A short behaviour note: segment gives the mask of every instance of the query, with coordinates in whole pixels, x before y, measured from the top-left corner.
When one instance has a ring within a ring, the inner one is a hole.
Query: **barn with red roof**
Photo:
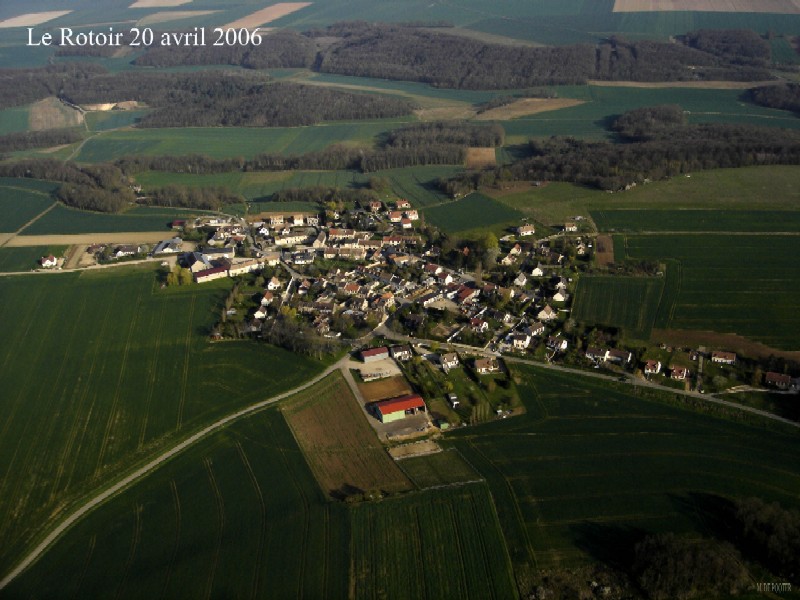
[[[377,417],[384,423],[393,422],[418,413],[427,411],[425,403],[421,396],[416,394],[412,394],[381,401],[374,404],[373,408]]]

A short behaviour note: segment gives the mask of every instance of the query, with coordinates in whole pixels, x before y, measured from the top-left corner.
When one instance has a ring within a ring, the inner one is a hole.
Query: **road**
[[[343,367],[349,359],[349,355],[346,356],[327,368],[323,372],[304,384],[240,410],[216,421],[165,451],[138,469],[116,482],[96,491],[94,495],[82,505],[76,508],[59,523],[37,546],[21,559],[15,568],[0,580],[0,591],[4,588],[30,566],[66,531],[79,520],[110,498],[137,482],[175,456],[237,420],[248,416],[310,387],[335,371]]]

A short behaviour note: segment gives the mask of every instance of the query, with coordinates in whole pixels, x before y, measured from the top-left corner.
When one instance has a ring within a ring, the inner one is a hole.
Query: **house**
[[[539,322],[534,322],[528,329],[529,335],[534,336],[539,336],[543,334],[545,329],[545,325]]]
[[[512,342],[515,349],[522,350],[526,349],[530,346],[531,338],[527,333],[516,333],[512,335]]]
[[[398,397],[374,403],[372,406],[375,413],[381,422],[386,423],[393,422],[421,412],[427,412],[425,403],[422,397],[415,394]]]
[[[564,231],[567,232],[577,232],[577,225],[573,222],[569,221],[565,223],[564,227]]]
[[[40,259],[41,266],[45,268],[52,268],[57,266],[57,260],[54,255],[50,255]]]
[[[553,350],[558,351],[566,351],[568,347],[568,342],[566,339],[555,336],[549,336],[546,342],[547,347]]]
[[[267,315],[267,311],[265,307],[262,306],[257,308],[253,315],[255,319],[265,319]]]
[[[678,366],[670,366],[671,376],[672,379],[681,380],[686,380],[688,373],[688,369],[684,367]]]
[[[561,291],[557,291],[552,298],[553,302],[565,302],[568,298],[567,294]]]
[[[522,253],[522,249],[520,245],[521,244],[516,243],[509,251],[509,256],[518,256]]]
[[[427,263],[423,268],[424,272],[434,276],[437,275],[443,271],[443,269],[441,266],[431,263]]]
[[[527,277],[523,274],[525,273],[520,272],[514,281],[514,285],[518,286],[519,287],[523,287],[525,286],[527,282]]]
[[[447,400],[451,407],[451,408],[455,409],[460,403],[456,394],[447,394]]]
[[[651,375],[660,373],[662,366],[660,361],[653,360],[649,360],[645,363],[643,371],[645,375]]]
[[[395,204],[395,208],[399,210],[408,209],[412,208],[410,202],[404,199],[399,199],[401,200],[397,200]]]
[[[325,231],[321,231],[315,240],[312,244],[312,247],[315,249],[325,248],[327,238],[327,234]]]
[[[448,370],[459,366],[459,359],[457,353],[445,353],[440,356],[440,361],[443,369]]]
[[[598,362],[606,361],[608,350],[606,349],[595,347],[587,347],[585,354],[586,358]]]
[[[403,229],[412,229],[413,227],[413,223],[410,219],[406,218],[402,218],[401,221],[401,225]]]
[[[540,263],[532,270],[531,275],[533,277],[543,277],[545,273],[545,265],[544,265]]]
[[[369,208],[371,212],[375,213],[380,212],[383,206],[381,202],[379,201],[370,201],[369,204]]]
[[[152,252],[153,256],[160,254],[173,254],[180,251],[182,243],[182,239],[180,237],[176,237],[169,240],[165,240],[158,243]]]
[[[436,276],[440,284],[447,285],[453,282],[453,278],[451,274],[444,272],[439,272]]]
[[[389,218],[390,222],[395,223],[399,223],[402,221],[403,217],[403,213],[400,211],[391,211],[389,214]]]
[[[405,217],[410,220],[412,221],[417,220],[419,220],[418,210],[406,210],[405,213]]]
[[[315,253],[308,251],[300,251],[292,254],[292,263],[296,265],[302,265],[313,264],[315,257]]]
[[[257,259],[244,259],[230,265],[228,274],[232,277],[243,274],[261,270],[263,263]]]
[[[517,235],[521,237],[535,234],[535,229],[534,225],[527,224],[517,228]]]
[[[406,345],[396,345],[391,348],[391,355],[395,360],[402,361],[406,361],[411,359],[413,355],[412,351],[410,347]]]
[[[198,271],[194,273],[195,282],[201,283],[227,277],[228,275],[228,269],[225,267],[213,267],[208,269]]]
[[[628,351],[620,350],[616,349],[612,349],[607,351],[606,358],[607,362],[614,362],[624,364],[628,364],[632,359],[632,353]]]
[[[186,220],[173,220],[171,223],[171,228],[174,229],[180,229],[184,228],[186,224]]]
[[[389,358],[389,351],[387,347],[380,347],[363,350],[361,352],[361,358],[364,363],[370,363]]]
[[[553,320],[557,318],[557,312],[553,308],[547,305],[537,314],[537,318],[541,321],[549,321]]]
[[[479,359],[475,359],[474,364],[475,371],[479,374],[486,374],[495,373],[500,371],[499,362],[494,358],[483,358]]]
[[[261,257],[264,263],[269,266],[275,266],[279,264],[281,258],[280,253],[276,252],[267,252],[269,253],[264,253]]]
[[[765,384],[775,387],[782,390],[786,390],[790,388],[792,384],[792,380],[791,376],[770,371],[765,374]]]
[[[267,285],[267,289],[270,291],[274,291],[279,290],[282,286],[282,282],[275,277],[273,276],[270,280]]]
[[[115,249],[114,253],[114,257],[119,258],[128,256],[132,256],[141,252],[140,246],[134,245],[120,245]]]
[[[712,362],[717,363],[731,365],[735,364],[736,360],[736,354],[731,352],[719,351],[713,351],[711,357]]]
[[[267,306],[273,301],[274,297],[271,291],[265,291],[260,301],[261,306]]]
[[[338,229],[334,228],[329,230],[328,235],[328,239],[332,242],[337,241],[350,240],[355,237],[355,231],[351,229]]]
[[[478,317],[470,319],[470,325],[476,332],[482,333],[488,330],[489,326],[487,321]]]

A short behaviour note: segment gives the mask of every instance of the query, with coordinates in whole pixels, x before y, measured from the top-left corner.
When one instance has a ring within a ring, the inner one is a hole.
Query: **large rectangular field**
[[[450,233],[461,232],[506,224],[510,225],[517,224],[522,215],[515,210],[496,201],[480,193],[475,192],[459,200],[445,202],[425,209],[424,214],[426,221]]]
[[[62,256],[68,246],[50,245],[52,246],[12,247],[0,247],[0,272],[22,272],[40,268],[40,259],[52,254],[58,258]]]
[[[320,368],[319,363],[264,344],[241,342],[209,344],[208,333],[230,284],[161,290],[152,266],[86,272],[0,278],[0,335],[5,342],[0,353],[0,389],[4,390],[0,404],[0,521],[0,571],[5,571],[12,561],[65,506],[171,442],[215,418],[304,381]]]
[[[679,408],[631,391],[628,384],[610,383],[536,367],[514,366],[528,413],[513,419],[453,433],[449,440],[488,481],[506,539],[518,581],[542,569],[567,568],[629,556],[638,535],[669,531],[697,536],[706,534],[706,524],[697,519],[703,498],[757,496],[796,509],[800,508],[800,458],[795,450],[797,442],[795,431],[765,430],[763,424],[751,425]]]
[[[625,247],[628,257],[646,259],[675,259],[668,268],[668,288],[665,293],[671,300],[662,302],[658,312],[656,326],[663,329],[686,329],[738,334],[782,350],[798,350],[800,346],[800,313],[797,300],[800,296],[800,264],[797,259],[798,236],[793,234],[711,235],[691,234],[627,235]]]
[[[388,492],[406,491],[413,488],[412,484],[391,458],[366,420],[366,416],[340,373],[335,372],[319,383],[296,396],[285,405],[284,414],[321,488],[326,495],[341,499],[355,493],[382,490]]]
[[[575,294],[572,316],[578,321],[590,325],[601,325],[621,328],[626,337],[641,340],[648,339],[655,320],[664,287],[664,278],[646,277],[583,276],[579,281]]]
[[[176,218],[184,218],[187,213],[180,210],[144,207],[136,207],[120,214],[99,213],[75,209],[60,204],[50,211],[21,232],[21,236],[68,235],[91,233],[137,232],[152,232],[163,231],[165,236],[170,236],[169,223]]]
[[[756,210],[730,210],[696,209],[670,210],[664,209],[616,210],[592,210],[591,215],[599,231],[608,232],[711,232],[800,232],[800,211]]]
[[[30,186],[26,180],[3,178],[0,182],[0,232],[14,232],[50,207],[54,202],[47,189]],[[50,188],[56,187],[51,184]]]
[[[635,12],[692,11],[705,12],[725,12],[791,14],[800,14],[800,1],[796,0],[615,0],[613,11],[616,13]]]

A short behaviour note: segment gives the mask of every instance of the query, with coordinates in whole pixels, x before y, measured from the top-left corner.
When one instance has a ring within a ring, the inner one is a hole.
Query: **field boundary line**
[[[171,478],[170,483],[171,493],[175,512],[176,530],[173,550],[167,568],[164,583],[162,587],[161,598],[167,597],[166,594],[172,574],[173,567],[175,563],[180,545],[181,529],[181,507],[179,494],[175,480]]]
[[[260,571],[266,534],[267,525],[266,516],[266,507],[263,495],[256,476],[242,446],[238,439],[235,445],[240,458],[246,470],[259,503],[261,520],[260,527],[258,547],[255,556],[255,569],[251,585],[251,598],[258,598],[258,590],[260,583]]]
[[[59,205],[59,201],[54,201],[50,206],[27,222],[5,239],[0,245],[0,247],[4,247],[8,245],[9,242],[21,234],[22,232],[55,208]]]
[[[224,535],[225,519],[224,501],[215,477],[212,460],[207,457],[203,461],[206,469],[208,480],[212,490],[217,511],[217,515],[219,523],[219,531],[217,537],[217,541],[212,564],[209,570],[205,596],[207,599],[212,597],[213,585],[219,560],[222,543]]]
[[[235,422],[265,409],[314,385],[340,367],[350,357],[346,356],[324,370],[319,374],[301,385],[246,407],[219,419],[177,443],[118,481],[99,489],[87,496],[87,500],[77,507],[58,524],[31,550],[0,581],[0,591],[7,587],[10,583],[39,559],[44,552],[48,549],[69,529],[83,517],[110,499],[139,481],[166,462],[215,433]]]

